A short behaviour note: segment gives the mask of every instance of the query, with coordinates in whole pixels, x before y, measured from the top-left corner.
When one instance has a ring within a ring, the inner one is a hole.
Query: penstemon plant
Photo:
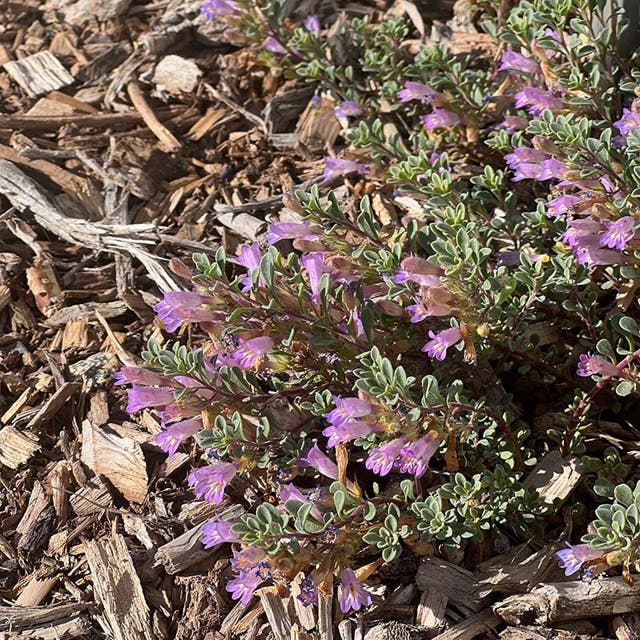
[[[173,260],[170,268],[185,280],[186,291],[166,292],[155,311],[169,333],[196,324],[203,339],[197,348],[149,341],[144,368],[125,368],[118,374],[118,383],[130,385],[128,411],[152,408],[163,420],[158,442],[171,455],[191,436],[203,450],[203,463],[187,477],[197,497],[220,505],[228,490],[247,510],[236,522],[213,521],[202,526],[205,547],[231,543],[233,575],[226,588],[245,605],[261,585],[299,583],[299,599],[309,607],[339,579],[339,605],[344,613],[372,604],[362,582],[403,554],[441,553],[457,560],[491,553],[521,540],[554,538],[544,526],[551,509],[522,480],[541,456],[555,448],[573,457],[587,454],[599,411],[614,416],[637,402],[640,328],[637,321],[640,104],[634,97],[640,83],[638,61],[619,58],[615,46],[626,25],[619,11],[607,16],[603,3],[592,0],[524,0],[504,15],[499,0],[477,2],[483,28],[495,38],[498,55],[455,55],[444,46],[422,46],[414,56],[401,46],[411,28],[398,17],[382,21],[310,18],[296,25],[285,2],[207,1],[202,12],[242,32],[264,62],[334,98],[348,150],[340,157],[325,158],[324,183],[354,175],[407,211],[398,224],[382,224],[370,194],[345,207],[324,185],[285,196],[286,204],[297,218],[270,224],[267,246],[244,245],[237,256],[195,254],[192,266]],[[568,576],[584,566],[622,567],[625,575],[638,564],[638,491],[618,483],[624,464],[613,452],[599,465],[598,494],[614,501],[599,507],[583,543],[558,553]]]

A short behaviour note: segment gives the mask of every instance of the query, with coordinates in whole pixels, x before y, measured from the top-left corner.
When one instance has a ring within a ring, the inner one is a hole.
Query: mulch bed
[[[282,193],[319,180],[323,153],[341,138],[329,98],[312,108],[313,88],[297,85],[265,70],[234,33],[199,16],[199,1],[32,0],[0,4],[0,597],[0,638],[113,638],[125,640],[160,638],[359,638],[368,627],[367,639],[437,637],[464,640],[511,622],[501,636],[509,640],[567,639],[597,631],[589,621],[563,630],[522,626],[559,621],[557,600],[589,597],[578,583],[576,594],[544,594],[551,601],[503,603],[496,613],[489,605],[506,594],[527,592],[533,583],[559,579],[551,548],[520,547],[498,565],[481,566],[475,574],[443,561],[399,562],[386,569],[374,608],[356,624],[346,620],[334,631],[330,602],[320,613],[320,621],[267,591],[247,606],[233,604],[224,588],[226,553],[202,550],[198,527],[209,518],[234,516],[233,496],[220,506],[194,501],[184,477],[198,454],[195,447],[167,458],[152,439],[161,427],[150,412],[134,420],[125,412],[126,394],[113,385],[113,373],[123,364],[137,363],[147,339],[164,335],[151,310],[163,290],[181,287],[168,268],[168,259],[224,247],[232,255],[245,240],[264,240],[267,219],[282,212]],[[452,3],[442,2],[436,13],[428,2],[423,13],[439,33]],[[549,460],[550,467],[571,485],[574,470],[563,461]],[[638,598],[637,589],[617,581],[612,596]],[[380,13],[389,7],[351,4],[350,13]],[[620,638],[632,628],[634,621],[620,616],[614,626]],[[342,187],[347,201],[362,185]],[[459,45],[476,37],[452,33]],[[311,12],[316,3],[308,1],[302,11]]]

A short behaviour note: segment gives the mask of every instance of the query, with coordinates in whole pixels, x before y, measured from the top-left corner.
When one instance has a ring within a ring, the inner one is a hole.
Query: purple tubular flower
[[[375,412],[375,406],[368,402],[355,397],[341,398],[333,395],[333,401],[337,407],[324,416],[331,425],[338,426],[344,424],[351,420],[368,416]]]
[[[331,459],[322,452],[315,443],[312,448],[308,449],[298,461],[298,465],[302,467],[309,467],[313,468],[323,475],[334,480],[338,480],[338,467]]]
[[[146,386],[159,385],[165,385],[171,380],[167,377],[146,369],[138,367],[124,367],[113,375],[116,380],[115,385],[134,384]]]
[[[348,568],[343,568],[341,575],[341,580],[339,600],[340,609],[343,613],[347,613],[351,610],[357,611],[364,607],[370,606],[372,601],[371,596],[357,579],[353,571]]]
[[[553,158],[548,158],[546,153],[540,150],[522,147],[514,149],[512,153],[505,156],[505,160],[507,164],[515,173],[513,181],[520,181],[526,179],[531,179],[541,181],[549,180],[553,178],[562,179],[567,169],[565,164]]]
[[[560,568],[564,570],[566,576],[571,576],[580,570],[585,562],[598,559],[607,553],[607,551],[592,549],[586,544],[572,545],[566,542],[567,548],[555,553]]]
[[[323,272],[324,264],[324,254],[321,252],[311,252],[301,257],[300,262],[307,272],[309,279],[309,284],[312,294],[311,299],[314,304],[320,304],[320,296],[319,283]]]
[[[250,245],[243,245],[240,250],[240,254],[237,259],[238,263],[246,268],[248,273],[240,282],[243,286],[242,291],[246,292],[251,289],[252,281],[252,275],[255,270],[259,269],[262,256],[258,241]],[[264,278],[260,275],[259,282],[259,286],[265,286]]]
[[[310,498],[304,495],[295,485],[289,483],[281,486],[279,490],[278,496],[282,505],[286,505],[287,502],[293,500],[308,504],[313,502]],[[314,505],[309,514],[318,521],[322,522],[323,519],[322,514],[318,507]]]
[[[516,100],[515,107],[520,108],[527,107],[527,111],[533,115],[540,115],[545,109],[554,110],[561,109],[564,105],[563,101],[551,93],[547,91],[533,87],[526,87],[522,90],[514,95]]]
[[[331,448],[343,442],[346,442],[384,430],[384,426],[376,422],[371,423],[362,421],[353,420],[337,425],[332,425],[322,431],[323,435],[328,438],[327,446]]]
[[[455,344],[462,339],[462,334],[459,328],[451,328],[436,334],[432,331],[429,331],[429,337],[433,339],[428,342],[422,347],[422,351],[426,353],[432,358],[442,361],[445,359],[448,348]]]
[[[243,369],[249,369],[256,365],[265,354],[274,347],[274,343],[273,339],[267,336],[264,336],[246,340],[239,338],[240,346],[229,355],[230,360],[234,362]]]
[[[318,17],[315,15],[311,15],[306,18],[304,25],[305,29],[311,32],[316,33],[320,33],[320,25]]]
[[[640,128],[640,110],[624,108],[622,117],[618,121],[614,122],[614,126],[618,129],[621,135],[626,136],[631,131]]]
[[[600,235],[603,229],[602,224],[597,220],[586,218],[587,219],[571,220],[568,224],[569,228],[562,236],[562,240],[568,244],[573,249],[577,249],[594,245],[599,245]]]
[[[287,50],[278,39],[270,35],[263,43],[263,47],[267,50],[277,54],[286,54]]]
[[[401,103],[406,103],[410,101],[417,100],[432,101],[438,97],[442,97],[442,95],[423,83],[411,81],[406,81],[403,89],[397,92],[397,97]]]
[[[357,116],[362,115],[363,109],[356,102],[350,101],[343,101],[339,106],[334,109],[335,116],[342,117]]]
[[[128,391],[128,403],[126,409],[127,412],[134,413],[142,409],[150,407],[163,407],[173,402],[174,398],[174,394],[173,389],[166,387],[154,387],[140,386],[135,384]]]
[[[324,181],[326,181],[341,176],[357,172],[362,174],[366,173],[368,169],[367,165],[350,160],[341,158],[332,158],[324,157],[325,169],[322,176]]]
[[[319,237],[318,233],[313,233],[311,222],[304,222],[300,223],[270,223],[268,230],[268,244],[271,245],[276,243],[281,240],[288,239],[295,239],[314,240]]]
[[[216,464],[204,467],[193,469],[188,477],[188,482],[192,486],[197,497],[216,504],[220,504],[224,497],[224,491],[226,486],[237,473],[236,464],[220,462]]]
[[[385,444],[375,448],[371,451],[365,463],[366,468],[381,476],[387,475],[391,470],[395,462],[401,451],[406,445],[408,441],[406,437],[399,437]]]
[[[169,426],[162,432],[156,435],[155,440],[160,446],[164,452],[170,456],[174,455],[182,442],[199,431],[202,427],[202,419],[198,417],[177,422]]]
[[[240,540],[236,534],[232,530],[232,523],[225,521],[213,521],[204,524],[201,529],[202,533],[202,540],[204,548],[210,548],[222,544],[239,542]]]
[[[297,598],[305,607],[317,604],[318,600],[317,586],[315,581],[311,576],[306,576],[300,581],[299,590],[300,592]]]
[[[573,195],[563,194],[551,200],[546,203],[546,216],[550,218],[554,218],[569,212],[571,208],[582,201],[581,197]]]
[[[621,251],[625,249],[634,236],[635,218],[632,216],[625,216],[613,222],[604,222],[607,230],[600,238],[600,245]]]
[[[440,286],[441,282],[439,276],[443,271],[436,265],[418,257],[409,257],[402,260],[400,269],[393,278],[394,283],[399,284],[403,284],[409,281],[414,282],[420,285],[435,286]]]
[[[430,459],[437,450],[440,442],[436,432],[428,432],[427,434],[414,442],[401,448],[397,465],[401,472],[405,473],[409,473],[419,478],[426,472]]]
[[[498,67],[498,71],[511,70],[532,74],[537,74],[541,72],[540,66],[533,60],[513,51],[509,45],[502,58],[500,67]]]
[[[240,8],[234,0],[208,0],[202,4],[200,8],[203,15],[208,19],[212,19],[217,16],[227,16],[236,14]]]
[[[440,128],[447,128],[462,123],[462,119],[455,113],[447,110],[434,107],[432,113],[421,118],[425,129],[428,130],[432,130]]]
[[[164,293],[164,298],[153,307],[168,332],[175,332],[184,324],[195,322],[204,322],[224,319],[225,314],[202,308],[211,300],[195,292],[185,291],[168,291]]]
[[[595,374],[600,374],[606,377],[616,377],[620,375],[620,372],[616,366],[610,362],[599,357],[588,354],[581,354],[579,360],[577,371],[577,375],[583,377],[589,377]]]
[[[255,590],[264,580],[259,576],[255,570],[248,570],[242,572],[235,578],[228,582],[226,589],[231,595],[234,600],[239,600],[244,605],[248,605],[252,598]]]

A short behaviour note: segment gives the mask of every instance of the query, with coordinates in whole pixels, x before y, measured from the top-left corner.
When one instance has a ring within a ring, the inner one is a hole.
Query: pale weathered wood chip
[[[50,51],[42,51],[19,60],[7,62],[2,66],[13,79],[29,96],[34,97],[68,86],[74,82],[74,78]]]

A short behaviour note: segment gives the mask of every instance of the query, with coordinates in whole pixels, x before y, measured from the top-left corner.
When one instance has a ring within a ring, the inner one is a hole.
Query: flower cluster
[[[316,86],[315,102],[331,98],[344,149],[324,160],[324,172],[309,191],[286,194],[287,219],[270,221],[267,242],[243,245],[235,256],[194,254],[192,266],[172,261],[173,271],[185,279],[183,292],[166,292],[154,309],[168,334],[189,330],[198,348],[149,342],[145,368],[123,368],[117,383],[130,385],[128,411],[152,410],[161,418],[160,446],[171,456],[192,437],[203,452],[187,479],[196,497],[222,507],[233,497],[246,511],[232,521],[214,518],[201,528],[205,548],[230,544],[231,568],[227,590],[245,605],[262,586],[294,584],[303,606],[316,606],[319,595],[334,592],[345,615],[373,603],[367,583],[382,563],[429,549],[466,563],[521,540],[558,538],[550,508],[524,480],[534,461],[555,447],[564,455],[583,455],[599,435],[594,416],[602,409],[613,415],[637,400],[640,312],[636,300],[640,245],[636,229],[640,199],[640,106],[635,99],[640,73],[611,67],[617,27],[598,35],[583,17],[583,0],[544,4],[521,2],[491,27],[501,52],[496,56],[454,55],[443,46],[422,46],[414,55],[403,45],[410,27],[395,17],[376,25],[359,18],[331,25],[311,16],[300,27],[267,5],[257,12],[250,2],[212,1],[203,4],[203,14],[247,30],[250,46],[261,48],[265,64],[286,67],[291,76]],[[635,567],[635,494],[627,486],[609,509],[600,508],[583,542],[557,552],[567,576],[586,568]],[[329,189],[340,180],[348,185],[342,199]],[[599,47],[583,44],[589,32]]]

